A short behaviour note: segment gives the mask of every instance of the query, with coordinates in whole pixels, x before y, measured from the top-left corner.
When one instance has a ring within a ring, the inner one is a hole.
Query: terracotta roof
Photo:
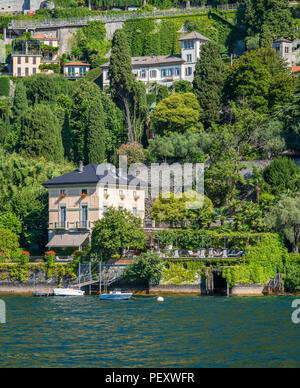
[[[63,66],[91,66],[91,65],[87,63],[77,62],[69,62],[71,63],[67,63]]]
[[[132,263],[134,259],[129,259],[124,258],[120,259],[110,259],[106,262],[109,264],[128,264]]]
[[[293,68],[292,66],[292,71],[293,73],[297,73],[300,72],[300,66],[294,66]]]
[[[200,40],[205,41],[207,42],[211,40],[195,31],[192,32],[187,34],[184,34],[180,37],[179,41],[190,40]]]
[[[46,34],[40,34],[38,35],[32,36],[33,39],[42,39],[55,40],[59,40],[55,37],[53,37]]]
[[[163,56],[153,56],[133,57],[131,58],[131,62],[133,67],[154,66],[158,65],[171,64],[180,64],[185,62],[180,55],[167,55]],[[105,63],[101,67],[105,68],[109,67],[109,62]]]

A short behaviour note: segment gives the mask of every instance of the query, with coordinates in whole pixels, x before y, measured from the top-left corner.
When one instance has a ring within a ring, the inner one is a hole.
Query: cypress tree
[[[135,81],[135,78],[132,72],[131,57],[130,50],[125,33],[121,30],[116,30],[113,37],[109,69],[110,89],[112,99],[122,111],[128,128],[128,138],[129,142],[133,142],[133,126],[131,118],[131,114],[132,94]]]
[[[73,140],[73,136],[72,131],[70,125],[69,113],[67,110],[65,111],[64,122],[62,128],[62,140],[64,151],[64,155],[67,160],[71,161],[72,159]]]
[[[262,32],[260,38],[260,47],[265,48],[272,48],[273,40],[273,39],[269,26],[266,24],[264,24],[262,28]]]
[[[26,87],[22,81],[19,81],[16,86],[15,92],[14,99],[13,107],[14,121],[19,123],[21,121],[21,117],[28,107],[28,103],[26,91]]]
[[[48,160],[51,161],[59,162],[63,160],[64,154],[61,133],[61,129],[57,118],[48,105],[40,104],[27,109],[22,118],[19,149],[21,153],[30,157],[43,157]]]
[[[94,99],[91,103],[88,110],[88,114],[87,131],[88,129],[87,137],[86,154],[87,158],[86,162],[93,164],[99,164],[103,162],[105,158],[105,130],[103,109],[102,107],[101,100]]]
[[[219,46],[213,42],[209,42],[203,46],[201,50],[201,55],[196,65],[193,84],[194,90],[200,106],[203,110],[202,118],[205,126],[208,127],[211,123],[219,121],[219,113],[222,105],[221,102],[222,90],[224,86],[225,78],[225,67],[221,57],[221,52]]]

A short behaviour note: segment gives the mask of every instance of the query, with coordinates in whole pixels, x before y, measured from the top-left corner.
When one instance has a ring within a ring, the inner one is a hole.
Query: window
[[[289,47],[285,47],[285,53],[288,54],[289,52]]]
[[[173,76],[173,69],[169,69],[168,72],[168,76]]]
[[[29,63],[29,57],[27,55],[25,58],[25,63]]]
[[[184,44],[184,48],[187,49],[194,49],[194,41],[185,41]]]
[[[161,71],[161,77],[163,78],[167,76],[167,71],[168,70],[164,69],[162,70]]]
[[[146,70],[142,70],[140,73],[140,78],[146,78]]]
[[[133,216],[137,217],[137,207],[133,207],[133,208],[132,212]]]
[[[187,62],[192,62],[192,56],[193,55],[189,54],[187,56]]]
[[[187,67],[185,73],[186,76],[188,76],[192,75],[192,68],[191,67]]]
[[[66,219],[66,206],[61,206],[60,209],[60,223],[61,225],[59,226],[64,227],[65,227]]]
[[[175,71],[176,76],[180,76],[181,75],[181,71],[180,68],[176,68]]]
[[[82,205],[81,210],[81,221],[82,227],[87,227],[88,219],[88,206],[86,205]]]
[[[28,76],[29,74],[29,69],[27,66],[25,69],[25,76]]]
[[[151,70],[150,73],[150,78],[157,78],[157,71],[155,70]]]
[[[33,68],[32,70],[33,74],[36,74],[36,68]]]
[[[19,66],[18,71],[18,76],[21,77],[21,68]]]
[[[35,66],[36,62],[36,57],[33,57],[33,63]]]
[[[103,214],[105,214],[107,212],[108,208],[107,204],[106,206],[105,204],[103,207]]]
[[[21,57],[18,57],[18,63],[20,66],[21,62]]]

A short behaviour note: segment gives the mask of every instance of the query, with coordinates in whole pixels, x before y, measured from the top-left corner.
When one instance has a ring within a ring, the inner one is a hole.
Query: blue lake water
[[[165,296],[165,302],[159,303],[154,297],[138,297],[129,301],[100,301],[97,296],[88,296],[81,298],[34,298],[29,296],[2,295],[7,307],[7,324],[0,324],[0,367],[300,367],[300,325],[293,324],[291,320],[292,309],[291,305],[295,297],[285,296],[255,297],[230,297]]]

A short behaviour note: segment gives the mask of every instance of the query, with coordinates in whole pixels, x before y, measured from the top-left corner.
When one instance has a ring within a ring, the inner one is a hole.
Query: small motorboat
[[[131,298],[132,297],[132,293],[122,293],[120,289],[114,289],[116,290],[109,292],[111,293],[106,294],[102,294],[100,295],[100,299],[107,300],[127,300]]]
[[[83,291],[78,289],[68,288],[57,288],[53,289],[54,296],[82,296],[86,293]]]

